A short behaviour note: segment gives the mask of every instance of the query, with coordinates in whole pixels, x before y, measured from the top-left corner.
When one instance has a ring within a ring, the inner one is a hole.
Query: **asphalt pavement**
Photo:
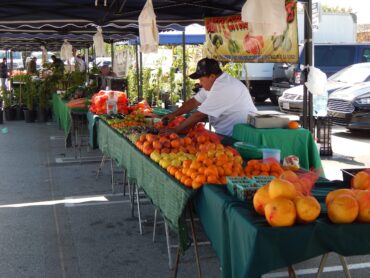
[[[102,154],[97,150],[90,150],[86,147],[82,147],[82,159],[76,159],[74,148],[65,149],[63,133],[53,122],[28,124],[20,121],[13,121],[0,125],[0,131],[5,127],[9,130],[0,133],[0,213],[1,225],[0,242],[1,246],[0,261],[0,277],[12,278],[27,277],[87,277],[172,277],[172,272],[168,267],[168,258],[163,224],[158,224],[156,242],[152,242],[152,221],[154,213],[154,207],[143,198],[142,213],[146,221],[143,225],[143,235],[139,234],[138,221],[136,215],[132,217],[130,204],[127,196],[122,196],[121,172],[115,167],[116,191],[112,194],[111,186],[110,163],[106,161],[100,176],[96,179],[96,173]],[[339,179],[341,175],[340,168],[368,167],[370,159],[369,135],[358,134],[354,135],[341,128],[334,128],[333,145],[334,157],[323,158],[324,170],[328,177]],[[220,277],[220,263],[211,246],[203,244],[200,248],[203,277]],[[352,277],[370,277],[370,256],[358,256],[347,258],[350,265]],[[178,277],[196,277],[193,248],[189,248],[181,262]],[[295,265],[299,277],[314,277],[320,257]],[[323,277],[344,277],[336,254],[331,254]],[[264,278],[287,277],[286,268],[265,275]],[[198,225],[198,234],[201,239],[207,239]],[[172,244],[176,243],[176,236],[171,233]],[[175,258],[175,248],[171,255]]]

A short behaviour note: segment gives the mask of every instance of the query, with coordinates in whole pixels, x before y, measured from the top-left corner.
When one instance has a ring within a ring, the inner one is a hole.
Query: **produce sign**
[[[206,39],[204,49],[206,56],[221,61],[250,62],[269,62],[273,63],[280,62],[297,63],[299,57],[298,50],[298,35],[296,9],[296,0],[286,0],[287,22],[287,28],[283,35],[275,36],[251,36],[248,30],[248,23],[241,21],[241,15],[205,18],[206,33]]]
[[[98,115],[107,114],[107,104],[108,96],[111,91],[106,91],[102,90],[92,96],[89,111],[94,113]],[[114,91],[114,92],[117,97],[117,112],[120,113],[124,114],[128,114],[128,108],[127,104],[128,102],[126,94],[123,92],[118,91]]]

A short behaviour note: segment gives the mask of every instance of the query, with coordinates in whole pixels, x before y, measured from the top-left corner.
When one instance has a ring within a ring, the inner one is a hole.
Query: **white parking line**
[[[262,275],[262,278],[272,278],[287,277],[289,276],[287,271],[285,272],[280,272],[270,273]],[[303,269],[295,270],[296,275],[301,275],[316,274],[318,270],[318,268],[312,268],[308,269]],[[348,269],[351,270],[359,269],[370,268],[370,262],[366,263],[348,264]],[[335,265],[337,266],[333,266],[325,267],[323,271],[324,272],[340,272],[344,269],[341,265]]]

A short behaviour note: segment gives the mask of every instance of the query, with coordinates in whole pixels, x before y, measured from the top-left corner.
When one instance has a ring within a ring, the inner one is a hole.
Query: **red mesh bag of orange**
[[[126,93],[120,91],[108,91],[102,90],[92,96],[91,100],[91,104],[89,108],[89,111],[99,115],[103,114],[107,114],[107,108],[106,103],[108,99],[108,94],[112,93],[113,92],[117,99],[117,112],[123,114],[128,114],[128,101]]]

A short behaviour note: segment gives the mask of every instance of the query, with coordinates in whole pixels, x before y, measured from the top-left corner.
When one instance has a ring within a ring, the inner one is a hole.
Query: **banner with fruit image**
[[[206,57],[213,58],[220,61],[247,62],[278,62],[297,63],[299,58],[298,43],[297,12],[296,0],[286,0],[287,22],[287,28],[282,36],[253,36],[249,34],[247,22],[243,22],[240,15],[205,18],[206,36],[206,40],[204,46],[204,53]]]

